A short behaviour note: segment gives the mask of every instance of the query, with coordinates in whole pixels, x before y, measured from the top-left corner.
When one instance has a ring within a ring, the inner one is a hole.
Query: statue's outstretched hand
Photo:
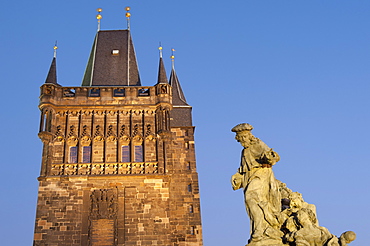
[[[239,189],[243,187],[243,175],[238,172],[233,175],[232,174],[231,181],[231,182],[233,190],[235,190]]]

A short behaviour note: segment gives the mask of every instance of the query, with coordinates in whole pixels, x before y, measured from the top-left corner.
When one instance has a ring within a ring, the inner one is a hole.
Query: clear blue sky
[[[96,8],[103,8],[102,29],[126,29],[124,6],[130,5],[132,9],[131,27],[143,85],[155,85],[157,77],[158,57],[158,44],[162,41],[166,68],[170,71],[170,48],[176,48],[176,69],[188,102],[193,106],[193,117],[196,128],[196,148],[201,197],[203,232],[205,246],[244,246],[249,236],[249,221],[244,208],[242,191],[232,191],[229,182],[230,177],[238,168],[241,148],[229,130],[238,123],[247,122],[254,126],[254,134],[280,154],[281,160],[274,168],[277,177],[295,191],[301,192],[305,200],[316,205],[320,224],[338,236],[346,230],[356,231],[358,239],[350,245],[357,246],[368,245],[370,213],[370,116],[369,112],[370,74],[370,0],[237,0],[227,1],[215,0],[193,1],[147,0],[109,1],[86,0],[70,1],[35,1],[15,0],[2,3],[0,50],[1,102],[2,108],[0,148],[2,152],[0,178],[2,190],[0,197],[0,245],[23,246],[32,244],[39,172],[42,146],[37,136],[39,121],[38,99],[40,86],[44,83],[52,59],[54,42],[58,39],[58,82],[65,86],[79,86],[81,81],[96,30]]]

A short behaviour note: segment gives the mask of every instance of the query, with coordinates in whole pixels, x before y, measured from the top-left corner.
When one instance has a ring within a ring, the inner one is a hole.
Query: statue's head
[[[343,233],[342,234],[340,237],[341,242],[343,240],[345,243],[349,243],[355,240],[356,238],[356,233],[352,231],[347,231]]]
[[[249,146],[252,139],[254,139],[254,137],[251,132],[251,131],[253,128],[250,124],[246,123],[241,123],[232,128],[231,131],[236,133],[235,139],[245,148]]]
[[[290,207],[292,208],[296,208],[298,209],[302,208],[303,200],[302,195],[300,193],[296,192],[292,192],[289,196],[290,203]]]

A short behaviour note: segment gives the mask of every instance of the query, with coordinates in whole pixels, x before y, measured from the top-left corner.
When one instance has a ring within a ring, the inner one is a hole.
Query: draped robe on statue
[[[275,178],[271,166],[274,165],[279,159],[278,154],[271,149],[264,143],[255,137],[249,146],[243,149],[241,159],[241,164],[237,174],[242,180],[240,185],[244,190],[246,208],[250,218],[251,226],[250,224],[251,236],[250,243],[257,242],[261,242],[267,240],[280,240],[281,234],[277,217],[281,209],[281,200],[278,188],[278,183]]]

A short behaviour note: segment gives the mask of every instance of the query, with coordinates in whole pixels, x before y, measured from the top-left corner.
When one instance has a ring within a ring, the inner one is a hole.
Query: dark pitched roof
[[[169,84],[172,86],[172,101],[173,105],[188,105],[186,101],[185,97],[180,84],[176,73],[174,67],[173,67],[171,71]]]
[[[45,83],[49,83],[58,85],[57,80],[56,62],[56,57],[54,56],[52,60],[50,68],[46,79]]]
[[[157,84],[164,83],[168,83],[168,82],[165,69],[162,57],[160,57],[159,65],[158,78]]]
[[[99,31],[96,35],[85,72],[82,84],[82,86],[132,86],[141,85],[135,51],[129,30],[111,30],[107,31]]]

